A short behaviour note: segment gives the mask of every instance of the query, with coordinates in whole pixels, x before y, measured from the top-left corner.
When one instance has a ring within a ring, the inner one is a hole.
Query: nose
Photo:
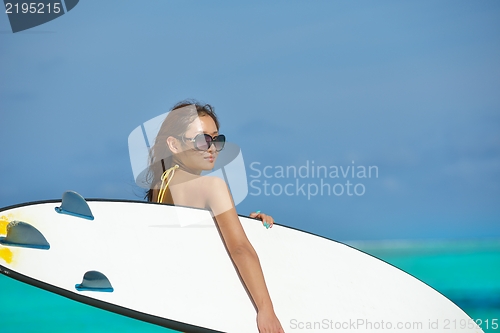
[[[208,151],[209,152],[213,154],[217,153],[216,152],[215,143],[213,142],[211,142]]]

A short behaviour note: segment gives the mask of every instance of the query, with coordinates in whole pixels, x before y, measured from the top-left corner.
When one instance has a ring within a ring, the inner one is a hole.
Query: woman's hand
[[[257,322],[259,333],[285,333],[277,317],[272,309],[263,309],[258,311],[257,318]]]
[[[258,211],[251,213],[249,216],[252,218],[257,218],[262,220],[263,225],[267,228],[272,228],[273,224],[274,224],[274,220],[272,217],[272,216],[264,214],[259,211]]]

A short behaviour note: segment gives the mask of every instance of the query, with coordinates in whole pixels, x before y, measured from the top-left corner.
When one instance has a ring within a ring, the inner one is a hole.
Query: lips
[[[212,156],[206,156],[208,157],[204,157],[204,159],[210,162],[213,162],[214,161],[214,157]]]

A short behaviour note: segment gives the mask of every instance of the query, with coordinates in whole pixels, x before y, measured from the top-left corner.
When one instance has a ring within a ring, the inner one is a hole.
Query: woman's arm
[[[261,266],[256,252],[247,237],[240,222],[233,203],[232,198],[225,182],[219,178],[211,177],[207,177],[205,189],[209,206],[213,213],[224,241],[227,249],[241,276],[247,288],[250,293],[258,312],[257,319],[258,328],[261,333],[280,333],[284,332],[279,321],[275,315],[273,305],[266,286]]]

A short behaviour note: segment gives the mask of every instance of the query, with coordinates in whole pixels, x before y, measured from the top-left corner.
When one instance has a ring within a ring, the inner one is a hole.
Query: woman
[[[224,148],[225,136],[219,133],[219,122],[211,106],[189,101],[185,101],[177,104],[168,115],[162,125],[150,154],[150,181],[152,186],[147,195],[148,201],[209,209],[213,215],[228,251],[250,293],[257,310],[257,325],[260,333],[284,333],[281,325],[274,312],[273,306],[267,289],[257,254],[247,238],[239,220],[230,192],[225,182],[221,178],[200,175],[202,171],[213,169],[218,153]],[[249,217],[260,218],[266,227],[272,227],[274,222],[271,216],[256,212]]]

